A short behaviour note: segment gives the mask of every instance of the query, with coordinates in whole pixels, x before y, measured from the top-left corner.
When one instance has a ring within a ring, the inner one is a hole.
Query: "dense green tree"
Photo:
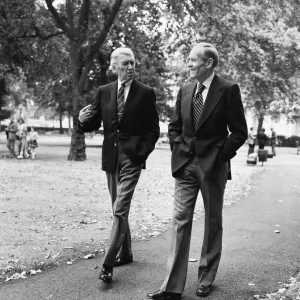
[[[65,5],[58,11],[53,5],[51,0],[45,0],[47,7],[53,18],[57,27],[66,35],[68,42],[68,49],[70,62],[72,86],[73,128],[70,150],[68,160],[86,160],[84,134],[76,130],[77,126],[79,110],[86,104],[86,92],[88,76],[93,66],[95,58],[106,39],[107,35],[122,4],[123,0],[107,1],[102,1],[100,4],[96,1],[87,0],[77,1],[66,0]]]
[[[77,119],[80,108],[91,101],[98,86],[115,80],[115,76],[108,71],[110,54],[116,47],[124,45],[132,48],[136,56],[136,75],[138,79],[156,88],[157,101],[161,119],[166,119],[171,116],[171,109],[168,104],[177,88],[177,83],[188,80],[185,59],[194,42],[203,41],[213,42],[220,51],[220,65],[217,72],[226,77],[240,83],[246,109],[251,111],[258,117],[260,127],[266,114],[276,118],[282,113],[295,116],[299,102],[299,54],[300,44],[298,15],[300,11],[298,0],[285,1],[275,0],[271,3],[263,0],[230,0],[224,1],[212,0],[162,1],[152,0],[144,1],[126,0],[122,1],[67,0],[55,8],[50,0],[23,0],[3,0],[0,5],[0,76],[5,77],[8,72],[15,72],[16,76],[25,74],[28,86],[34,90],[38,104],[58,107],[57,113],[64,111],[65,107],[64,101],[73,102],[67,106],[72,108],[73,128],[77,128]],[[84,136],[74,130],[71,141],[69,159],[81,160],[85,159],[85,149]],[[71,96],[65,97],[62,82],[72,82]]]
[[[234,0],[228,1],[195,1],[191,0],[182,2],[174,1],[171,10],[177,17],[171,14],[167,16],[172,22],[174,30],[169,32],[169,43],[168,48],[170,56],[174,53],[180,53],[182,59],[186,56],[192,44],[201,41],[213,42],[220,51],[220,66],[218,70],[221,75],[240,83],[244,97],[245,108],[252,111],[259,120],[259,127],[261,127],[266,114],[278,117],[279,112],[286,112],[287,102],[291,108],[296,98],[290,96],[298,90],[293,79],[298,76],[300,47],[299,26],[296,15],[299,10],[299,1],[275,1],[271,2],[248,0],[243,2]],[[187,78],[184,73],[183,79]],[[277,107],[274,111],[275,102]],[[183,63],[179,63],[180,68]]]

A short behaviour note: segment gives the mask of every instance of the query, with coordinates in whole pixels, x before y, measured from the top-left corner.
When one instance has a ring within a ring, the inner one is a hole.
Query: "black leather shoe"
[[[133,257],[128,258],[124,259],[119,257],[116,257],[115,263],[114,267],[117,267],[125,265],[133,262]]]
[[[108,283],[112,281],[113,271],[113,269],[105,266],[103,266],[102,270],[99,276],[99,279],[106,283]]]
[[[202,297],[207,297],[211,292],[211,286],[206,287],[204,286],[200,286],[197,288],[196,295]]]
[[[165,291],[159,290],[153,293],[148,293],[147,295],[148,299],[163,300],[180,300],[181,298],[181,294],[179,293],[163,292]]]

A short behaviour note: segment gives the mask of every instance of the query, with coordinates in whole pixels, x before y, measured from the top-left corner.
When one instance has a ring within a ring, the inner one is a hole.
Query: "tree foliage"
[[[250,0],[244,1],[195,1],[191,0],[182,2],[174,1],[171,7],[172,14],[167,15],[174,25],[168,36],[169,43],[168,50],[171,57],[176,53],[177,57],[185,58],[192,44],[201,41],[207,41],[213,43],[220,51],[220,65],[218,72],[229,79],[239,82],[242,88],[246,109],[252,111],[260,121],[261,127],[264,116],[268,114],[276,118],[283,112],[287,112],[288,107],[292,108],[298,92],[298,87],[295,83],[295,78],[299,77],[299,57],[300,45],[299,22],[296,16],[299,11],[299,1],[275,1],[271,2]],[[182,67],[183,63],[179,63],[179,67]]]
[[[149,0],[145,1],[125,0],[67,0],[54,8],[52,0],[3,0],[0,5],[0,77],[5,78],[8,73],[14,73],[16,77],[25,75],[28,87],[32,88],[40,105],[58,106],[61,113],[66,108],[65,101],[71,109],[76,129],[78,112],[82,106],[91,101],[98,86],[115,80],[115,76],[109,71],[109,56],[116,47],[125,46],[132,48],[136,56],[136,78],[156,88],[158,108],[162,120],[168,119],[172,112],[168,103],[174,98],[174,90],[178,83],[188,80],[185,59],[193,44],[200,41],[212,42],[219,49],[220,63],[217,73],[239,83],[242,90],[245,108],[253,112],[260,121],[260,127],[266,114],[276,118],[283,113],[293,118],[299,115],[299,61],[300,41],[299,28],[300,22],[298,16],[300,12],[299,0],[275,0],[271,2],[263,0],[229,0],[225,1],[211,0],[171,0]],[[85,159],[84,142],[73,133],[69,159]],[[68,82],[68,94],[63,93],[66,82]]]

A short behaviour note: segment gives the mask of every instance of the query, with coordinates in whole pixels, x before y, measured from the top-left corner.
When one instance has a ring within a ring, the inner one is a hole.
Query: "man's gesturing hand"
[[[79,120],[82,124],[83,123],[88,119],[90,118],[92,114],[91,111],[91,105],[87,105],[87,106],[80,110],[79,115]]]

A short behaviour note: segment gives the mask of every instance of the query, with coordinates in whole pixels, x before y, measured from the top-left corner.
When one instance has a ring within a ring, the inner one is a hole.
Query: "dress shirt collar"
[[[206,90],[206,92],[209,88],[211,84],[215,74],[213,71],[212,73],[202,84],[205,86]],[[197,89],[198,89],[198,85],[200,84],[198,81],[197,85]]]
[[[128,80],[130,81],[126,81],[125,84],[125,90],[128,86],[129,89],[131,85],[133,80]],[[121,85],[123,82],[121,82],[118,78],[118,91],[120,89]]]

